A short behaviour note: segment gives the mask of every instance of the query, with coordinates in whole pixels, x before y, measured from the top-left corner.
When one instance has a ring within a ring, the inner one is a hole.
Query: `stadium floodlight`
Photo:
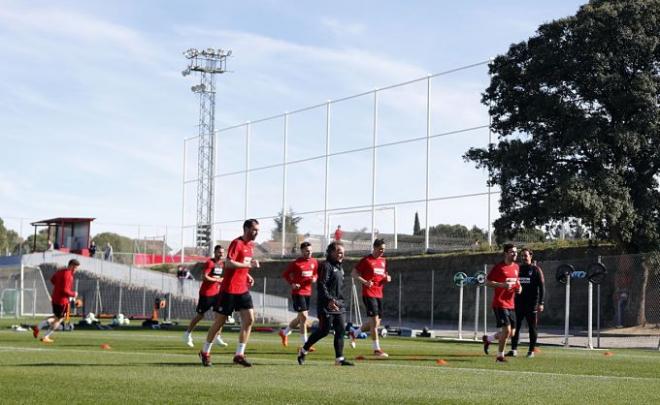
[[[226,72],[226,58],[232,53],[219,48],[209,48],[201,50],[191,48],[182,53],[189,61],[188,66],[181,72],[184,77],[196,72],[200,72],[200,82],[191,87],[191,91],[199,95],[199,105],[200,111],[199,120],[198,168],[197,195],[197,229],[203,231],[203,236],[196,239],[196,246],[210,253],[211,243],[213,232],[214,182],[215,132],[214,128],[215,94],[215,87],[214,74]]]

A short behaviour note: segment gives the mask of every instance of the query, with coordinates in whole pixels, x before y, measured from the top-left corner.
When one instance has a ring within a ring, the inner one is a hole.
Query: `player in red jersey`
[[[223,267],[224,248],[220,245],[214,246],[214,256],[208,259],[202,274],[202,282],[200,287],[198,303],[196,309],[196,315],[191,321],[183,336],[183,341],[190,347],[194,347],[192,336],[192,332],[197,324],[204,318],[205,313],[215,305],[220,298]],[[216,342],[221,346],[225,347],[229,344],[223,342],[220,329],[216,337]]]
[[[373,243],[373,249],[371,254],[361,259],[352,272],[352,277],[362,285],[362,296],[369,318],[368,322],[359,328],[353,328],[348,332],[351,339],[351,347],[355,347],[356,337],[359,333],[369,331],[372,339],[372,346],[375,356],[385,358],[389,356],[380,347],[378,331],[383,314],[383,306],[382,304],[384,284],[390,282],[391,278],[386,269],[386,259],[383,257],[386,245],[384,239],[376,239]]]
[[[253,301],[248,289],[254,284],[254,280],[249,274],[249,270],[259,268],[259,262],[253,258],[253,245],[259,231],[259,222],[255,219],[248,219],[243,224],[243,235],[233,240],[229,246],[225,262],[224,277],[220,287],[222,291],[219,302],[213,307],[216,314],[215,320],[208,332],[205,345],[199,355],[204,366],[211,366],[210,352],[213,340],[228,318],[234,311],[238,311],[241,317],[239,341],[233,360],[234,363],[247,367],[251,367],[251,363],[246,359],[244,354],[254,320]]]
[[[67,267],[56,271],[51,278],[54,287],[51,296],[53,312],[54,316],[48,318],[42,321],[39,325],[35,325],[31,327],[34,338],[38,338],[40,330],[49,327],[48,331],[45,336],[40,340],[44,343],[53,343],[54,341],[50,337],[59,327],[69,312],[70,300],[76,298],[77,294],[73,289],[74,273],[80,265],[79,261],[75,259],[71,259],[68,263]]]
[[[504,256],[504,260],[493,267],[488,274],[486,285],[495,289],[492,305],[497,323],[497,327],[502,329],[495,334],[490,336],[484,335],[482,338],[484,346],[484,352],[488,355],[488,348],[491,342],[498,339],[498,351],[496,359],[497,362],[506,362],[504,355],[504,351],[507,339],[515,333],[516,325],[515,310],[515,295],[521,293],[522,289],[519,279],[519,266],[515,262],[517,255],[517,248],[512,244],[506,244],[503,246]]]
[[[298,313],[297,317],[292,320],[286,328],[282,328],[278,333],[282,340],[282,346],[288,346],[288,336],[294,328],[299,327],[302,344],[304,345],[307,339],[307,325],[308,313],[312,292],[312,283],[317,281],[318,261],[312,257],[312,251],[310,242],[303,242],[300,246],[301,256],[289,264],[286,270],[283,272],[282,277],[291,285],[292,289],[291,293],[294,310]]]

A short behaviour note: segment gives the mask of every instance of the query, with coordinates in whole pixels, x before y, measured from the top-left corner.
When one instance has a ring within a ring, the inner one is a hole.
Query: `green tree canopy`
[[[527,41],[512,45],[507,53],[498,57],[490,64],[491,82],[481,100],[489,107],[492,118],[492,130],[498,134],[498,142],[487,149],[471,148],[464,158],[490,170],[489,183],[501,187],[500,217],[494,224],[499,239],[514,234],[521,228],[532,228],[556,221],[579,220],[600,238],[613,241],[624,250],[631,252],[650,249],[660,243],[660,195],[658,189],[660,163],[659,98],[660,80],[660,2],[656,0],[593,0],[581,7],[576,15],[539,26],[536,35]]]
[[[418,214],[419,213],[415,212],[414,221],[413,231],[413,235],[420,235],[421,233],[421,228]]]
[[[113,252],[133,252],[134,248],[134,242],[131,238],[114,233],[108,232],[104,232],[95,235],[92,239],[96,244],[98,251],[102,253],[105,248],[107,243],[109,242],[113,248]]]
[[[6,228],[3,221],[0,217],[0,255],[4,255],[8,253],[17,253],[18,247],[22,240],[16,231]]]
[[[285,231],[288,239],[292,236],[295,237],[298,235],[298,224],[302,219],[302,217],[295,216],[295,214],[291,208],[285,215]],[[276,225],[271,234],[272,240],[281,241],[282,237],[282,211],[280,211],[274,221]],[[294,245],[296,244],[295,238],[293,241]],[[293,242],[290,239],[289,242]]]

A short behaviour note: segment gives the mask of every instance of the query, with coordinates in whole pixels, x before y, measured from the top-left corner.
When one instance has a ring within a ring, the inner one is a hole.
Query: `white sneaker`
[[[349,331],[350,345],[351,348],[355,349],[356,347],[356,342],[357,334],[355,329],[351,328]]]
[[[182,341],[189,347],[194,347],[193,338],[192,340],[192,335],[188,333],[184,333]]]
[[[228,345],[228,343],[224,342],[224,341],[221,336],[222,335],[217,335],[216,338],[216,343],[221,346],[223,347],[227,347]]]

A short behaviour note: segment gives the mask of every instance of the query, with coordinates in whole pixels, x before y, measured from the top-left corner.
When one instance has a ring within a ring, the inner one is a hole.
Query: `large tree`
[[[581,220],[598,237],[613,241],[624,251],[634,252],[656,248],[660,240],[660,198],[658,183],[660,166],[659,97],[660,81],[660,2],[656,0],[594,0],[581,7],[576,15],[542,25],[528,41],[512,45],[507,53],[498,57],[490,64],[491,82],[481,101],[488,106],[492,117],[491,129],[498,135],[498,142],[487,149],[470,148],[464,158],[490,170],[489,183],[501,187],[500,217],[495,223],[496,234],[502,239],[520,230],[559,221]]]
[[[295,239],[298,234],[298,224],[302,219],[302,217],[296,216],[292,209],[290,208],[284,217],[285,223],[285,229],[286,237],[291,244],[291,242],[295,245],[296,241]],[[276,226],[271,232],[272,240],[279,241],[282,239],[282,212],[280,211],[274,219]]]

